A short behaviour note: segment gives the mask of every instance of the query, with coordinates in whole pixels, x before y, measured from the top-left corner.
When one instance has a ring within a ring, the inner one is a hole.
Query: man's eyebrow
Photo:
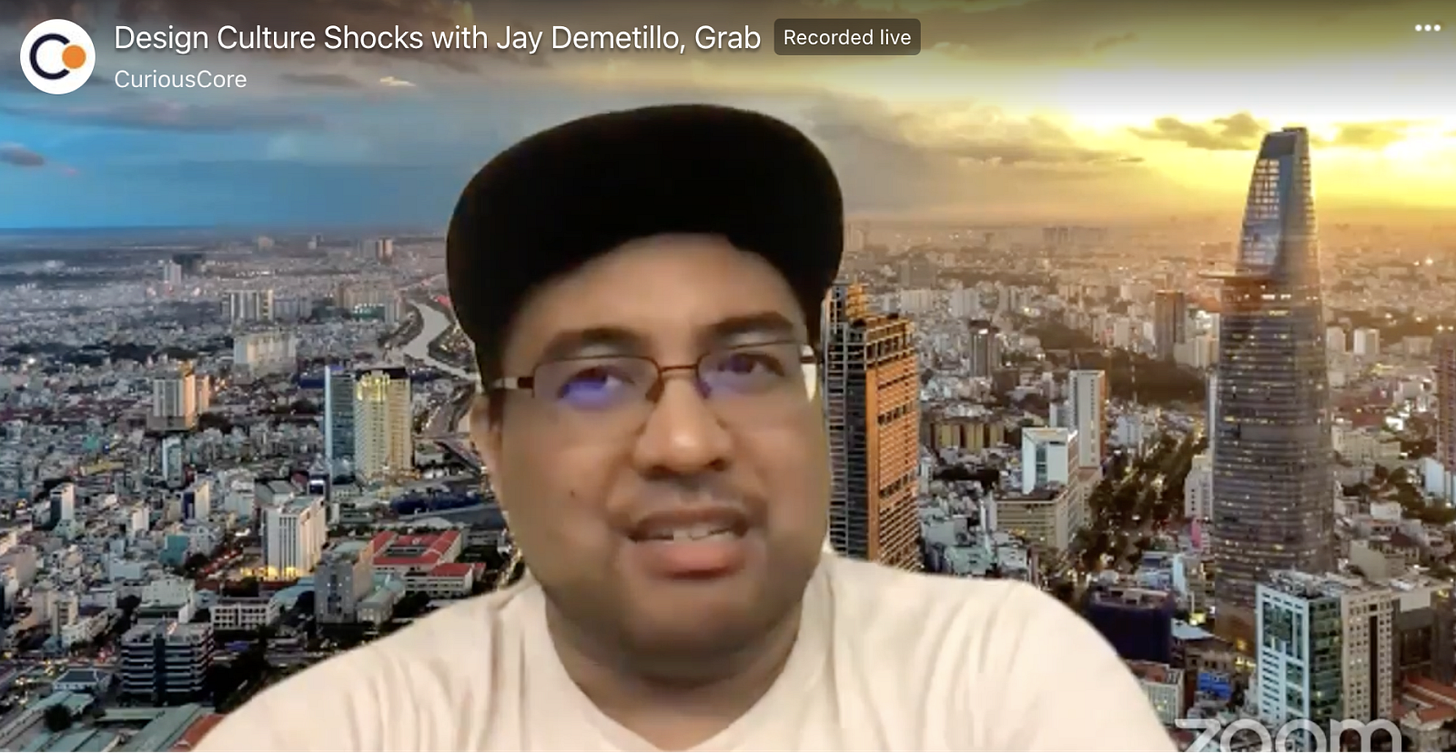
[[[799,337],[799,328],[787,316],[775,311],[764,311],[747,314],[732,316],[718,321],[705,328],[704,338],[716,344],[728,340],[749,336],[767,336],[786,339]]]
[[[642,335],[620,327],[593,327],[560,332],[551,338],[543,349],[538,360],[541,362],[581,357],[589,351],[605,351],[616,354],[643,354],[649,350],[649,345]]]

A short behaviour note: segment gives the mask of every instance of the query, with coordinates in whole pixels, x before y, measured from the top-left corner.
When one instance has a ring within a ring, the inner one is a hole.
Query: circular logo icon
[[[20,63],[26,78],[40,91],[54,95],[68,94],[80,88],[92,74],[95,65],[96,49],[88,33],[78,25],[68,20],[52,19],[38,24],[25,37],[20,52]]]

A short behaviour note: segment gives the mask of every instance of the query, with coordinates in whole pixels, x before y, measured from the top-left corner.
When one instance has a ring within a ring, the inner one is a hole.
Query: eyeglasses
[[[570,430],[595,434],[632,432],[645,424],[661,394],[667,373],[692,371],[699,393],[723,423],[748,426],[780,421],[810,405],[818,393],[818,358],[813,348],[798,342],[772,342],[709,351],[692,364],[663,365],[650,358],[637,356],[584,357],[549,361],[539,364],[531,376],[498,379],[490,389],[529,391],[537,403],[548,410]]]

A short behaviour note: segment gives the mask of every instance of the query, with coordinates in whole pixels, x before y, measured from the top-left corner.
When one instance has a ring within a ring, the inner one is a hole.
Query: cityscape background
[[[189,750],[224,714],[293,672],[519,576],[519,559],[462,425],[477,376],[445,294],[442,225],[464,180],[497,150],[537,128],[588,112],[661,101],[713,101],[759,108],[797,123],[831,154],[852,206],[841,278],[825,301],[824,390],[834,476],[830,538],[842,554],[951,577],[1024,579],[1085,616],[1119,651],[1170,732],[1185,718],[1388,722],[1373,746],[1456,750],[1456,222],[1455,24],[1433,4],[1338,2],[1316,8],[1236,2],[1152,8],[1143,3],[998,2],[870,4],[561,4],[548,16],[518,3],[335,4],[302,0],[240,14],[210,3],[28,3],[0,8],[0,47],[48,16],[85,23],[100,46],[97,79],[63,98],[38,94],[15,69],[0,72],[0,750]],[[904,17],[921,19],[924,51],[916,57],[782,57],[761,51],[432,52],[417,54],[142,52],[109,50],[111,27],[215,29],[218,25],[531,28],[752,27],[767,35],[775,17]],[[108,82],[115,70],[196,71],[247,72],[248,90],[125,93]]]

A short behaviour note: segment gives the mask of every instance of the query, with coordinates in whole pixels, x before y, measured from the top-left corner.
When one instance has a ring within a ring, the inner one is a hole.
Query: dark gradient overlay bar
[[[838,19],[776,19],[774,27],[774,47],[777,55],[917,55],[921,50],[921,23],[919,19],[867,19],[842,18]]]

